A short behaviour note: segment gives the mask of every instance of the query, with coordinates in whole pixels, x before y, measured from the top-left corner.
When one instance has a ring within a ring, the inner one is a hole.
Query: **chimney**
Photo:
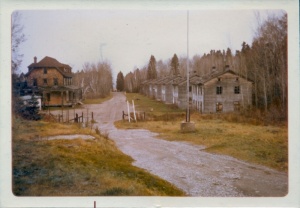
[[[37,57],[35,55],[34,59],[34,63],[37,63]]]

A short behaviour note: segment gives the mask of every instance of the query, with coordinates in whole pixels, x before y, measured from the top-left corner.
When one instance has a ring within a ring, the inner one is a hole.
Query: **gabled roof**
[[[71,67],[69,65],[60,63],[60,62],[55,59],[51,57],[46,56],[40,61],[36,63],[33,63],[28,66],[29,71],[28,72],[25,76],[28,76],[32,70],[36,69],[37,68],[45,68],[43,67],[51,68],[49,67],[56,68],[63,76],[68,77],[72,77],[72,73],[67,72],[63,71],[65,69],[63,68],[70,69],[71,71]]]
[[[223,74],[230,73],[237,76],[241,77],[249,81],[250,82],[254,82],[251,80],[250,79],[238,74],[235,72],[231,70],[224,70],[226,71],[221,71],[208,74],[202,76],[194,79],[193,81],[191,78],[191,84],[203,84],[213,79],[223,75]]]
[[[243,78],[251,82],[254,82],[248,78],[244,77],[245,76],[240,75],[233,71],[229,69],[229,70],[222,71],[218,72],[215,73],[210,75],[211,76],[207,75],[203,76],[203,80],[202,84],[203,83],[210,81],[210,80],[218,77],[222,75],[227,73],[231,73],[232,74]]]

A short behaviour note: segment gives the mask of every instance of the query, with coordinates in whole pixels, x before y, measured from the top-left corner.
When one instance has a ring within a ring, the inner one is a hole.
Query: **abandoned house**
[[[53,58],[46,56],[42,60],[38,62],[36,57],[34,57],[34,62],[28,66],[28,73],[25,75],[28,87],[32,88],[33,92],[42,96],[42,106],[72,106],[78,103],[82,98],[82,89],[79,87],[73,85],[72,80],[72,70],[69,65],[60,63],[60,62]]]
[[[209,74],[202,76],[195,74],[191,74],[189,81],[189,93],[187,97],[187,80],[179,75],[175,76],[171,76],[154,80],[148,80],[142,83],[142,93],[157,100],[159,100],[167,104],[174,104],[183,109],[186,108],[188,103],[190,103],[191,107],[202,113],[230,112],[238,111],[242,108],[245,108],[252,105],[252,81],[244,77],[239,75],[226,66],[224,70],[220,71],[214,70]]]
[[[192,104],[194,108],[203,113],[229,112],[238,111],[242,108],[245,108],[252,105],[252,86],[253,82],[246,78],[237,74],[231,70],[227,67],[224,71],[218,72],[214,72],[205,76],[200,77],[191,81],[192,91]]]

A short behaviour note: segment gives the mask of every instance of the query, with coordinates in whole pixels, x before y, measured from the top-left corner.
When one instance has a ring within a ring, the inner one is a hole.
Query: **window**
[[[222,112],[223,108],[223,107],[222,103],[216,103],[216,112]]]
[[[58,85],[58,79],[56,78],[55,77],[53,81],[54,85]]]
[[[222,81],[221,80],[221,78],[218,78],[218,82]]]
[[[47,75],[47,68],[44,68],[43,70],[45,75],[46,73]]]
[[[46,86],[47,84],[47,79],[43,79],[43,82]]]
[[[217,86],[216,90],[216,94],[222,94],[222,86]]]
[[[236,79],[237,83],[239,80],[239,78],[237,76]]]
[[[33,86],[37,86],[37,79],[35,77],[33,80]]]
[[[234,94],[240,94],[240,86],[235,86],[234,89]]]

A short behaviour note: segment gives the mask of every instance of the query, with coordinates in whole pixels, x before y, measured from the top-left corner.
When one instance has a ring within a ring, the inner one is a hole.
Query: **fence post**
[[[92,121],[94,121],[93,112],[91,113],[92,117]]]
[[[132,100],[133,110],[135,122],[137,122],[135,109],[134,100]]]
[[[82,121],[83,124],[83,111],[82,113],[82,117],[81,115]]]
[[[127,100],[127,104],[128,114],[128,119],[130,123],[130,115],[129,102]]]
[[[76,112],[75,116],[75,120],[74,118],[75,123],[78,123],[78,114]]]

